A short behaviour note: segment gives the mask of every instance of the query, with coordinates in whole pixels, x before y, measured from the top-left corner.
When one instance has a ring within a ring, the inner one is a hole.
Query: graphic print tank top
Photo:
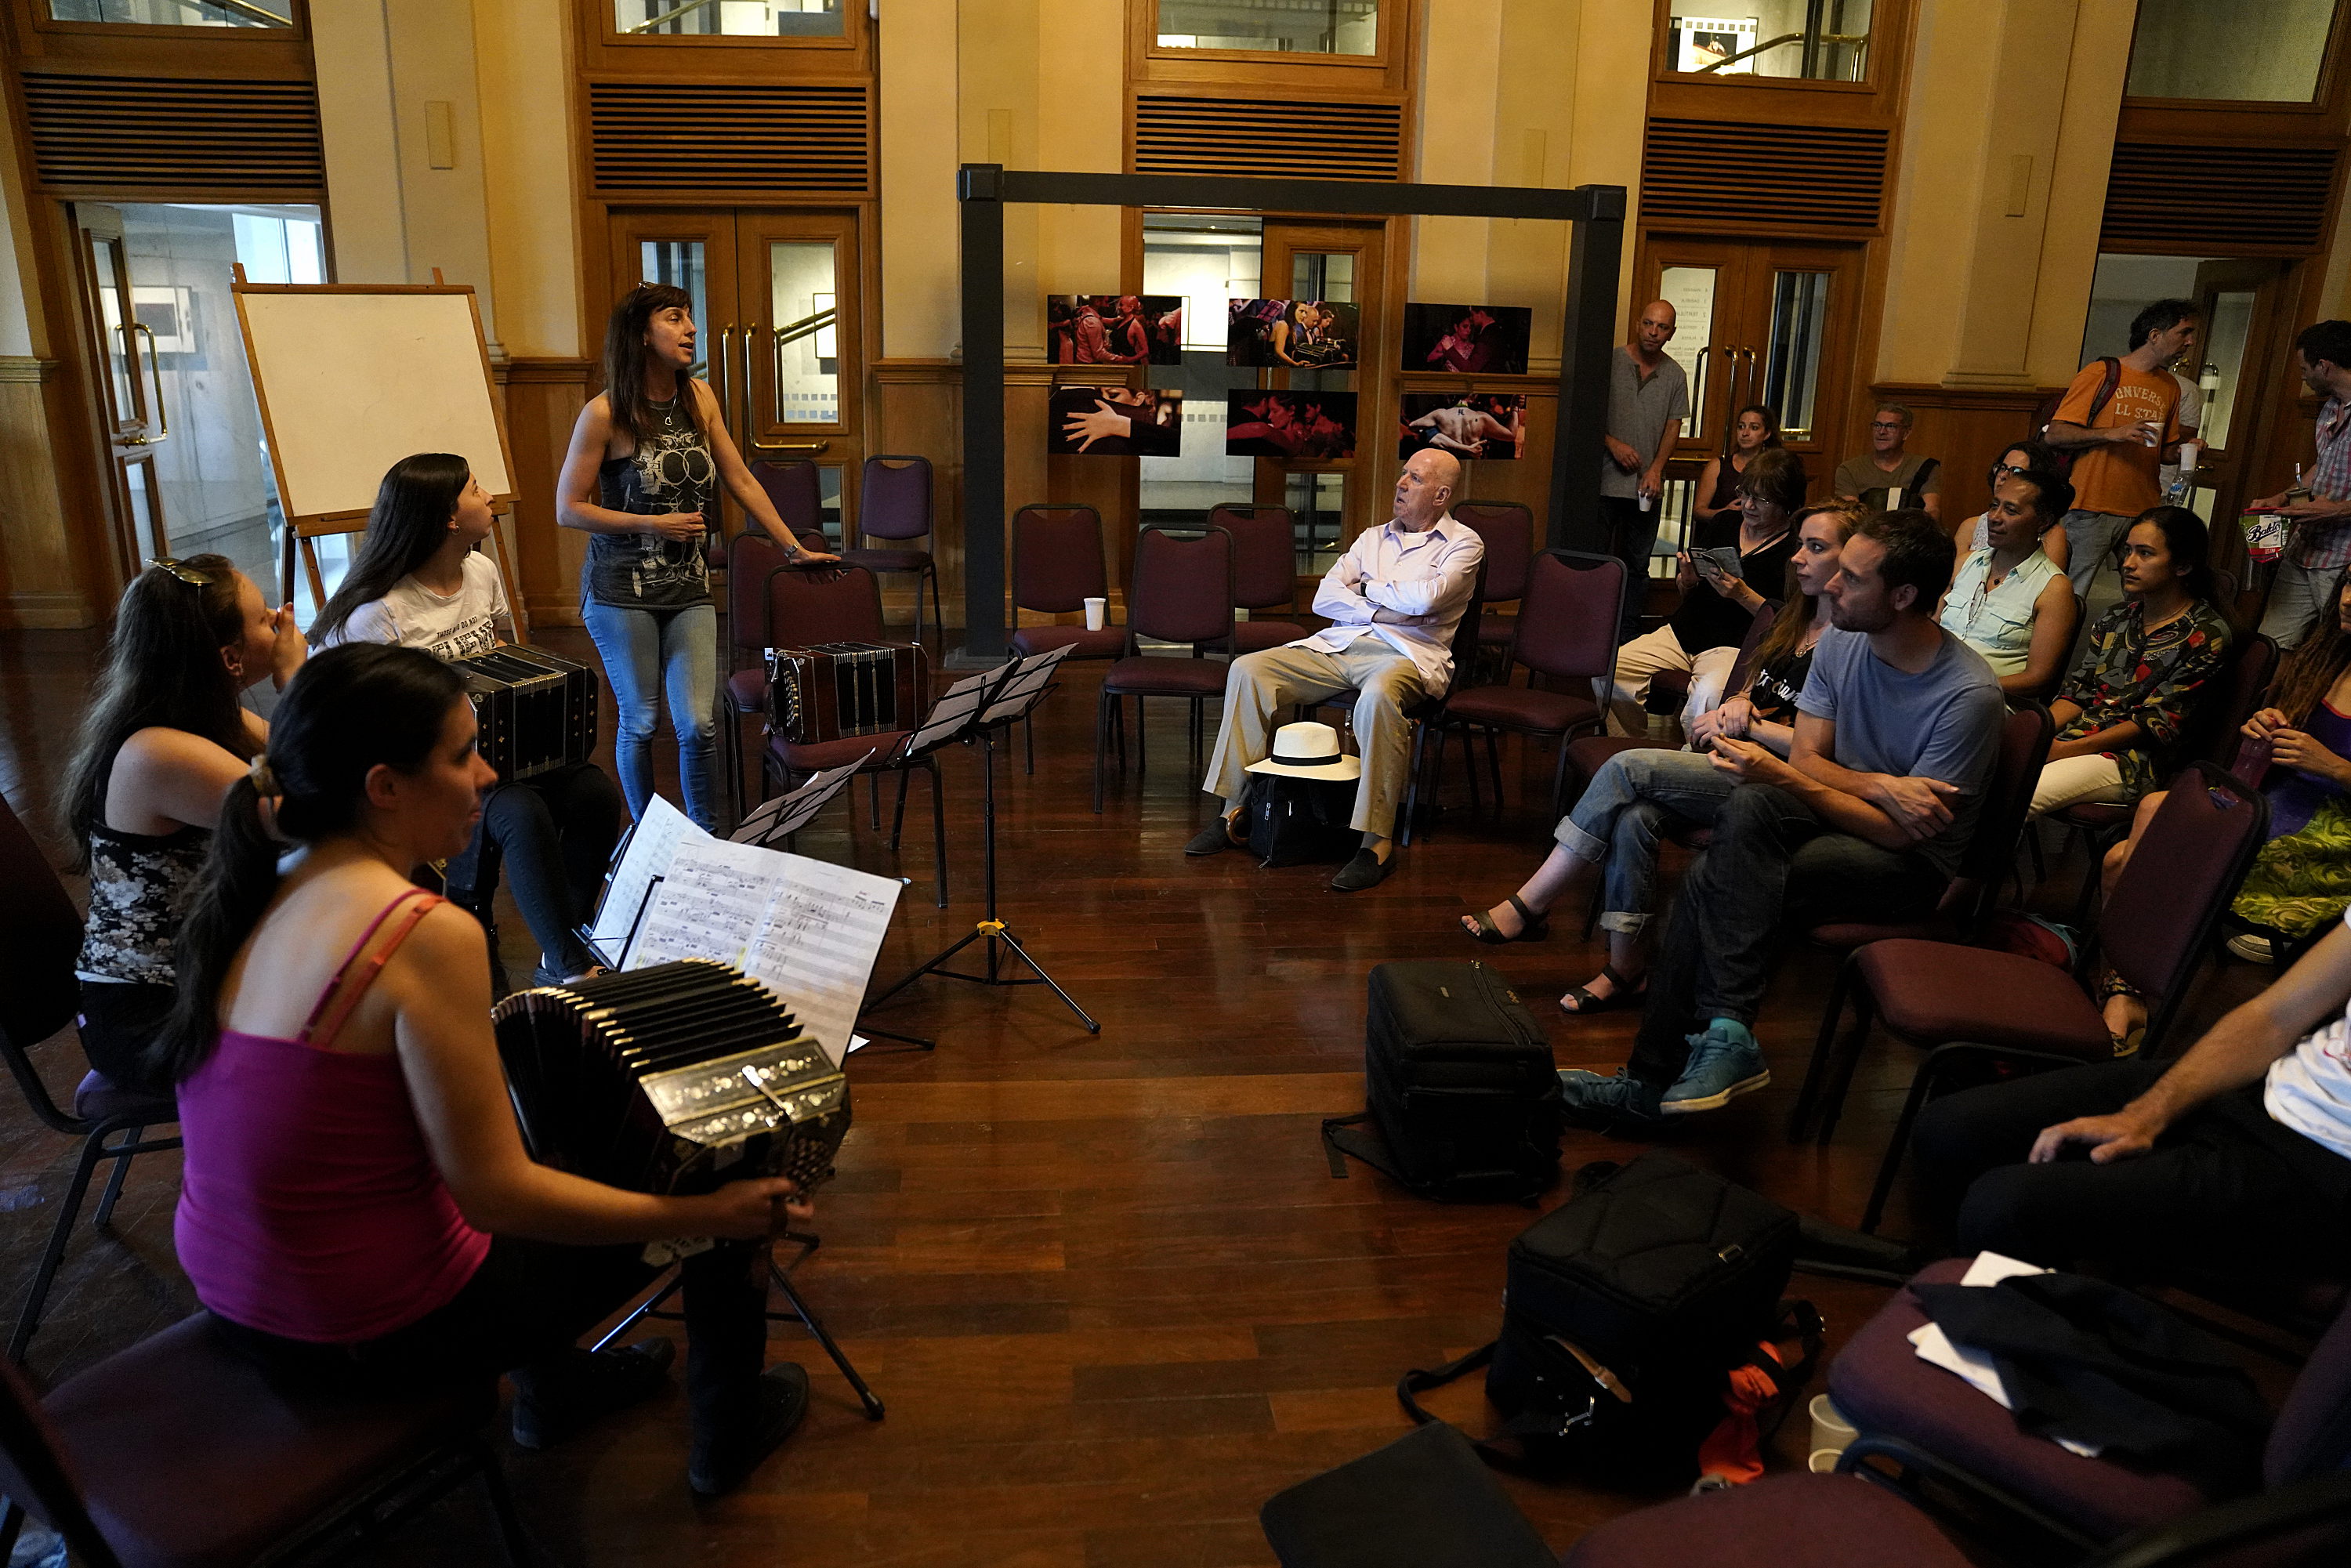
[[[716,490],[715,464],[706,436],[694,426],[677,400],[644,405],[646,426],[632,455],[606,460],[599,468],[600,504],[607,509],[642,516],[699,511],[712,523]],[[624,609],[674,609],[705,602],[709,600],[708,571],[701,541],[676,541],[656,534],[590,534],[582,585],[585,599]]]

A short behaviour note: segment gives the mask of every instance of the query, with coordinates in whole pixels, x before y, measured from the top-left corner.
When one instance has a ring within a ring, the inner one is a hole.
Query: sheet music
[[[850,1050],[852,1030],[902,887],[900,882],[798,856],[787,856],[789,880],[778,889],[760,928],[752,938],[743,968],[781,995],[837,1066]]]
[[[690,956],[716,959],[747,970],[746,954],[775,894],[776,872],[769,862],[776,852],[705,838],[678,844],[627,961],[632,970]]]
[[[924,751],[966,726],[981,703],[987,688],[1004,674],[1003,668],[977,673],[955,684],[937,698],[929,716],[907,742],[906,752],[910,756]]]
[[[664,875],[680,843],[707,840],[711,837],[664,798],[655,795],[631,834],[622,860],[612,874],[589,938],[605,953],[617,955],[633,925],[654,877]]]
[[[864,757],[836,768],[820,771],[800,786],[756,808],[728,839],[737,844],[764,844],[797,831],[827,801],[838,786],[856,773],[874,754],[870,750]]]

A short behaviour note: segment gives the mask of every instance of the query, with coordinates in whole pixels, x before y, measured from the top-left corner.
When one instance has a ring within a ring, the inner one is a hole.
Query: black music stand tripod
[[[798,1244],[800,1249],[788,1265],[769,1260],[770,1280],[792,1308],[789,1313],[769,1310],[766,1315],[772,1322],[799,1322],[824,1350],[858,1396],[867,1419],[879,1422],[886,1413],[883,1403],[869,1386],[792,1284],[791,1272],[820,1247],[820,1239],[814,1234],[786,1230],[777,1239]],[[667,1283],[590,1346],[591,1352],[602,1351],[648,1315],[664,1321],[683,1321],[684,1313],[663,1309],[683,1287],[684,1280],[674,1269]]]
[[[871,1009],[930,974],[991,987],[1041,985],[1050,988],[1092,1035],[1101,1033],[1101,1025],[1048,973],[998,915],[996,815],[992,771],[998,737],[1026,717],[1056,686],[1050,676],[1068,650],[1064,648],[1014,664],[986,708],[970,723],[968,738],[977,738],[983,754],[983,819],[986,914],[972,931],[866,1002]],[[967,946],[986,942],[986,973],[972,973],[947,967]],[[998,946],[1001,942],[1032,974],[1016,977]]]

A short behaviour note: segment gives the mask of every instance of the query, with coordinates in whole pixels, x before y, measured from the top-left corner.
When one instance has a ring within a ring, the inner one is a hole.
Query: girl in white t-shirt
[[[496,565],[477,548],[495,526],[490,499],[461,455],[422,453],[393,465],[380,486],[360,554],[312,626],[310,640],[321,648],[352,641],[414,647],[445,660],[476,654],[510,639],[514,622]],[[610,776],[589,761],[491,789],[473,844],[445,867],[449,895],[487,924],[502,860],[510,873],[515,898],[542,952],[535,979],[543,984],[578,977],[597,966],[576,929],[589,915],[619,831],[622,802]]]

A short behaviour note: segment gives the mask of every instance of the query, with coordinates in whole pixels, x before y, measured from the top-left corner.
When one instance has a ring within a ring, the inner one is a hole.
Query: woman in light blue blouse
[[[1984,519],[1989,545],[1969,552],[1959,564],[1938,615],[1940,625],[1982,654],[1999,678],[2002,691],[2015,696],[2048,693],[2062,675],[2078,622],[2078,609],[2067,574],[2041,549],[2041,538],[2058,524],[2074,499],[2067,480],[2046,470],[2026,470],[2002,475]]]

